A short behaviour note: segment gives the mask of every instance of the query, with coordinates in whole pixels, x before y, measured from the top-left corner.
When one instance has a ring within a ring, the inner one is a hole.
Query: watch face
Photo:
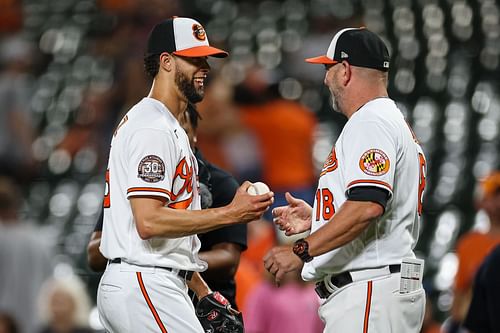
[[[305,245],[304,242],[299,242],[294,245],[293,252],[295,252],[297,254],[301,254],[303,253],[305,249]]]

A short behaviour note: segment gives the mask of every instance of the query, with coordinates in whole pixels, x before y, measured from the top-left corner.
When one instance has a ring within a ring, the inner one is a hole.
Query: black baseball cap
[[[211,56],[221,58],[229,56],[226,51],[210,46],[208,41],[208,37],[202,25],[194,19],[182,17],[173,17],[155,25],[149,34],[147,45],[147,54],[150,55],[166,52],[181,56],[190,57],[198,57]]]
[[[345,60],[353,66],[371,68],[383,71],[389,71],[390,58],[388,50],[385,44],[379,36],[365,28],[345,28],[336,33],[331,42],[326,54],[317,57],[304,59],[306,62],[320,64],[333,64],[341,62]]]

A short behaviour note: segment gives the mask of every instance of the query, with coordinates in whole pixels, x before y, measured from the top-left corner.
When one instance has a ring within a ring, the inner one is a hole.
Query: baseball
[[[247,192],[251,195],[259,195],[264,194],[270,192],[270,190],[268,186],[265,183],[261,182],[254,182],[247,190]]]

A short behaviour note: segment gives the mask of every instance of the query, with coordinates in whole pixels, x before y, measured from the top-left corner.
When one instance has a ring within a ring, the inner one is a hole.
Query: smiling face
[[[175,75],[175,83],[179,91],[186,99],[188,101],[192,103],[198,103],[203,99],[205,90],[204,89],[204,82],[210,69],[206,57],[185,57],[175,56],[177,67]]]

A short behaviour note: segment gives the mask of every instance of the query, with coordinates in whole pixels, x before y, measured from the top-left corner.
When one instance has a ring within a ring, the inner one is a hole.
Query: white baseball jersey
[[[188,138],[185,132],[171,113],[160,101],[150,98],[144,98],[127,113],[117,128],[112,139],[106,181],[106,187],[104,203],[104,218],[100,250],[107,259],[119,258],[131,264],[150,266],[168,267],[185,270],[202,271],[206,269],[206,263],[198,258],[200,242],[196,235],[174,238],[156,237],[145,241],[139,237],[129,201],[132,196],[158,196],[166,199],[168,207],[179,209],[200,209],[200,199],[197,182],[197,164],[196,159],[190,147]]]
[[[425,158],[422,150],[400,111],[390,98],[377,98],[367,103],[354,113],[346,124],[324,166],[321,173],[313,207],[311,233],[315,232],[328,222],[346,200],[348,191],[359,186],[375,186],[387,190],[391,195],[383,215],[375,221],[353,241],[339,248],[316,257],[310,262],[305,264],[301,274],[305,280],[319,280],[329,274],[336,274],[346,271],[359,270],[401,263],[401,258],[414,257],[413,249],[418,237],[422,195],[425,184]]]

